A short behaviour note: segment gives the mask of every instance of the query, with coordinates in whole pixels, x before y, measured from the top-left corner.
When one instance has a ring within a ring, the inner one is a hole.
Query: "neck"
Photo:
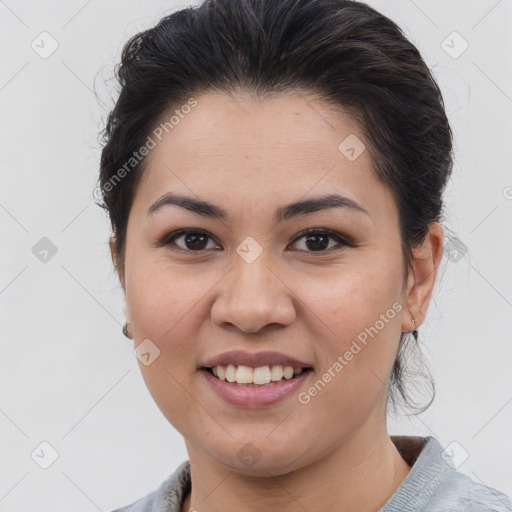
[[[314,511],[325,510],[342,510],[346,512],[373,512],[383,506],[402,483],[411,468],[402,458],[385,430],[378,438],[365,436],[365,432],[360,432],[338,448],[314,463],[287,474],[275,477],[257,477],[245,475],[231,471],[212,459],[201,455],[189,446],[192,492],[187,497],[181,511],[186,512],[192,507],[198,511],[205,509],[212,512],[235,510],[246,512],[260,512],[272,510],[287,512],[302,510]]]

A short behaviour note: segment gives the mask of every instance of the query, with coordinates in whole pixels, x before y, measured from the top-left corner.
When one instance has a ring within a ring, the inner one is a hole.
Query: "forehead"
[[[178,119],[170,113],[163,114],[163,122],[173,117],[176,124],[164,133],[158,150],[152,153],[152,158],[165,157],[168,149],[172,150],[174,160],[190,157],[201,158],[205,153],[211,156],[220,156],[225,159],[235,150],[234,158],[244,154],[248,158],[263,161],[267,158],[273,160],[283,156],[287,159],[300,160],[306,152],[319,163],[332,161],[333,155],[339,156],[338,148],[340,136],[353,134],[362,140],[363,136],[355,121],[345,114],[330,107],[315,96],[291,92],[286,94],[273,94],[262,99],[248,93],[242,94],[206,93],[196,97],[196,106]],[[180,111],[179,105],[174,111]],[[189,152],[194,147],[194,153]]]
[[[274,95],[263,100],[250,95],[231,95],[220,93],[206,93],[193,98],[196,106],[181,109],[179,105],[162,116],[158,137],[153,134],[156,144],[149,154],[146,169],[137,194],[139,200],[146,204],[168,190],[178,190],[208,198],[217,203],[230,204],[243,197],[244,203],[253,202],[252,206],[281,203],[310,194],[340,193],[357,201],[378,215],[393,207],[390,191],[375,176],[369,151],[365,143],[365,137],[357,122],[346,113],[334,109],[317,97],[300,93]]]

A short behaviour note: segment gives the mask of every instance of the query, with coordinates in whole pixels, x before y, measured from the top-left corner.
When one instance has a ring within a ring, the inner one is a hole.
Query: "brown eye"
[[[180,249],[191,252],[198,252],[219,246],[215,245],[208,247],[208,242],[213,241],[210,235],[202,230],[181,230],[173,233],[162,240],[161,245],[175,245]]]
[[[299,235],[294,242],[296,244],[298,240],[304,239],[305,241],[304,245],[306,249],[298,249],[300,250],[304,250],[308,252],[327,252],[337,245],[340,246],[351,246],[348,242],[337,233],[329,230],[321,229],[309,229]],[[337,243],[329,245],[331,240],[333,240]]]
[[[194,250],[201,250],[205,249],[208,241],[208,236],[202,233],[188,233],[184,235],[183,241],[187,249]]]
[[[323,250],[327,248],[329,244],[329,236],[324,234],[315,234],[313,235],[308,235],[306,238],[306,244],[308,248],[314,251]]]

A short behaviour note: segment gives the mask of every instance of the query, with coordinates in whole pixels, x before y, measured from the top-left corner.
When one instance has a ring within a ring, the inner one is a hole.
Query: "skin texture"
[[[390,190],[375,177],[368,149],[351,162],[337,148],[350,133],[366,140],[355,121],[310,95],[282,94],[260,101],[248,94],[205,93],[196,97],[197,105],[150,151],[147,169],[137,189],[129,217],[125,258],[120,278],[126,297],[126,313],[136,345],[149,338],[160,349],[160,356],[149,366],[138,363],[150,393],[166,418],[184,436],[191,463],[192,491],[182,508],[213,511],[316,510],[373,511],[384,505],[411,469],[393,446],[386,429],[386,398],[388,383],[402,331],[410,331],[424,322],[442,253],[442,227],[434,222],[423,245],[414,250],[414,265],[405,284],[397,210]],[[239,348],[252,353],[270,349],[295,357],[315,368],[299,391],[304,391],[342,355],[361,332],[372,325],[397,302],[403,307],[306,406],[300,403],[295,393],[275,405],[255,408],[233,406],[218,398],[197,371],[203,362],[222,352]],[[337,192],[359,203],[369,214],[342,208],[331,208],[276,223],[273,218],[275,208],[300,200]],[[228,210],[227,221],[204,217],[177,206],[167,206],[147,217],[145,212],[160,196],[170,191],[205,200]],[[183,236],[166,246],[157,246],[160,239],[181,228],[196,228],[211,235],[199,253]],[[326,238],[329,248],[321,250],[298,233],[307,228],[331,229],[354,244],[340,247],[334,238]],[[256,260],[248,264],[235,250],[250,235],[264,250]],[[236,455],[250,441],[262,456],[251,468]],[[116,257],[112,238],[112,257]]]

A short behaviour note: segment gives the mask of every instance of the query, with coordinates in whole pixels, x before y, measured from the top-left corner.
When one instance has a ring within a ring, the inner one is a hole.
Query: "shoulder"
[[[474,481],[468,476],[457,471],[453,470],[451,476],[441,483],[435,497],[433,497],[431,505],[425,509],[425,512],[436,511],[453,511],[476,512],[508,512],[512,511],[512,499],[503,493],[495,489]]]
[[[153,492],[141,498],[129,505],[117,509],[111,512],[152,512],[155,499],[156,491]]]
[[[405,445],[413,463],[411,471],[404,481],[381,511],[386,512],[412,511],[437,512],[512,512],[512,499],[505,494],[495,489],[474,481],[468,476],[456,470],[449,456],[445,452],[437,439],[433,437],[421,438],[397,436],[394,441],[400,452]],[[416,453],[412,453],[415,445]]]
[[[111,512],[155,512],[164,510],[167,512],[180,512],[182,503],[185,496],[190,491],[190,468],[189,461],[185,461],[155,490],[147,495],[130,504],[117,509]]]

